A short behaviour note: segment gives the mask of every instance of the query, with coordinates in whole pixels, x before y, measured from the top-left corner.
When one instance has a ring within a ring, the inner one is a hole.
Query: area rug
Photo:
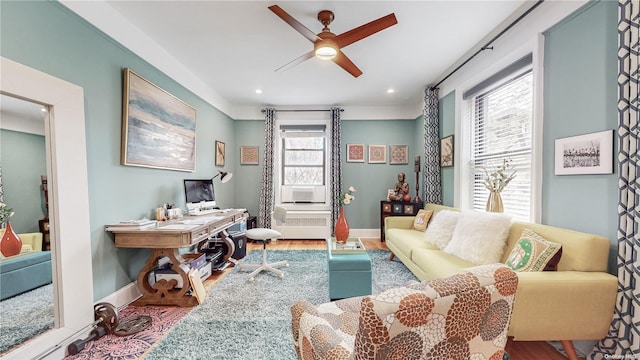
[[[10,350],[16,346],[39,334],[52,328],[54,324],[53,286],[49,284],[0,302],[0,354]]]
[[[287,259],[290,266],[284,269],[285,273],[283,280],[270,273],[262,273],[251,283],[246,281],[248,273],[235,268],[210,291],[204,303],[196,307],[144,356],[144,360],[167,359],[273,359],[284,360],[296,358],[290,329],[291,325],[290,308],[295,301],[305,299],[313,303],[321,303],[329,301],[328,295],[326,251],[316,250],[273,250],[268,252],[269,263]],[[369,254],[372,259],[373,279],[373,292],[377,293],[389,288],[402,285],[416,278],[401,262],[388,260],[389,251],[384,250],[369,250]],[[253,251],[242,261],[248,263],[260,263],[261,251]]]
[[[133,335],[125,337],[121,337],[110,334],[106,335],[99,339],[86,343],[85,347],[82,351],[75,355],[66,356],[64,360],[131,360],[138,359],[157,341],[168,333],[171,328],[190,312],[192,308],[169,306],[149,306],[143,307],[129,306],[118,312],[119,321],[123,322],[137,317],[141,315],[146,315],[152,317],[152,326],[145,330]]]

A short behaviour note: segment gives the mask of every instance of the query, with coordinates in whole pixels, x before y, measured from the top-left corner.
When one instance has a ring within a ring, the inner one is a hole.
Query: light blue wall
[[[93,257],[94,297],[100,299],[134,280],[149,254],[147,250],[115,248],[113,236],[104,232],[104,225],[122,220],[153,216],[152,210],[163,203],[172,203],[184,207],[182,178],[209,177],[215,175],[214,156],[214,140],[224,141],[229,150],[236,148],[232,119],[218,111],[134,54],[56,2],[13,2],[1,1],[0,6],[0,53],[5,57],[78,85],[84,87],[90,211],[91,240]],[[125,166],[120,165],[122,100],[122,70],[126,66],[197,109],[196,168],[195,172],[185,172]],[[234,207],[234,181],[223,185],[216,181],[216,190],[225,189],[217,194],[220,207]],[[233,172],[237,157],[234,151],[227,151],[225,169]]]
[[[265,143],[264,134],[265,129],[264,120],[239,120],[234,122],[234,135],[236,148],[226,150],[237,153],[233,180],[236,191],[235,196],[235,207],[247,209],[251,215],[258,216],[259,201],[260,195],[260,187],[264,162],[264,156],[263,152]],[[240,165],[240,146],[259,146],[259,165]]]
[[[368,145],[385,145],[387,149],[387,164],[370,164],[366,155],[364,163],[343,161],[343,189],[353,186],[357,189],[356,200],[351,204],[345,207],[345,212],[351,228],[365,229],[380,228],[380,201],[386,199],[387,189],[393,188],[397,180],[397,174],[403,171],[406,175],[406,181],[409,185],[411,198],[415,197],[415,187],[416,183],[413,160],[414,156],[423,153],[422,146],[417,147],[415,143],[415,136],[416,120],[392,120],[388,121],[378,120],[356,120],[342,122],[342,158],[346,161],[346,145],[352,143]],[[389,164],[388,145],[409,145],[409,163],[401,165],[397,164]]]
[[[554,176],[554,139],[617,128],[617,2],[604,1],[589,4],[545,33],[544,114],[544,165],[542,220],[546,223],[598,234],[608,237],[612,243],[612,248],[616,246],[617,212],[618,189],[617,182],[618,168],[614,166],[615,173],[610,175],[586,175]],[[612,250],[610,265],[615,264],[614,254]],[[617,139],[614,154],[617,154]]]
[[[2,182],[5,202],[16,214],[10,219],[12,227],[16,233],[39,232],[38,220],[44,218],[44,199],[40,190],[41,180],[40,175],[46,175],[45,140],[43,136],[7,130],[0,130],[0,163],[2,163]]]
[[[614,273],[617,220],[617,202],[618,196],[617,173],[609,175],[554,176],[554,139],[617,128],[616,90],[617,60],[617,2],[603,1],[588,4],[544,33],[545,39],[544,78],[542,223],[597,234],[608,237],[612,244],[608,271]],[[453,91],[440,99],[441,136],[453,133],[455,107]],[[453,203],[453,174],[443,169],[443,189],[445,204]]]
[[[454,134],[455,130],[455,92],[453,91],[439,100],[439,133],[441,138],[443,138]],[[454,152],[454,167],[448,167],[442,168],[441,175],[442,193],[443,205],[452,206],[454,205],[454,171],[456,158],[456,154]],[[454,135],[454,145],[457,140]]]

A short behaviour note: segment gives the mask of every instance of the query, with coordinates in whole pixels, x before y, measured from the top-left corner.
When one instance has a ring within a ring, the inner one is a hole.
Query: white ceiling
[[[536,2],[531,0],[419,1],[191,1],[66,1],[62,3],[233,118],[251,117],[265,105],[281,107],[314,107],[336,105],[346,107],[367,107],[379,109],[390,118],[414,118],[421,113],[423,91],[427,85],[437,83],[456,65],[481,47],[487,38],[506,26],[511,20]],[[356,79],[333,63],[312,58],[285,72],[274,72],[278,68],[312,49],[312,44],[266,7],[277,4],[313,32],[320,33],[322,26],[316,18],[318,11],[325,9],[335,12],[335,20],[330,26],[332,32],[339,34],[391,13],[395,13],[398,24],[344,48],[344,52],[364,73]],[[388,94],[387,89],[395,89],[394,93]],[[263,94],[256,94],[256,89],[261,89]]]

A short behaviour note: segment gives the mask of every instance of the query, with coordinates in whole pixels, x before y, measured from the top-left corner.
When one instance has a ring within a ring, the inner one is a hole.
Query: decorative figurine
[[[394,193],[389,195],[389,200],[402,201],[410,201],[411,199],[409,192],[409,185],[405,181],[405,174],[401,172],[402,173],[398,173],[398,181],[394,188]]]

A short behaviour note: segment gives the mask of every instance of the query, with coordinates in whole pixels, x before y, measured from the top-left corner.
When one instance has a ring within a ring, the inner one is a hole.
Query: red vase
[[[340,243],[346,243],[347,239],[349,236],[349,225],[344,215],[344,210],[341,206],[338,218],[335,225],[335,233],[336,241]]]
[[[15,255],[20,254],[22,246],[22,241],[13,230],[10,222],[7,221],[5,231],[0,240],[0,251],[3,256],[7,257]]]

